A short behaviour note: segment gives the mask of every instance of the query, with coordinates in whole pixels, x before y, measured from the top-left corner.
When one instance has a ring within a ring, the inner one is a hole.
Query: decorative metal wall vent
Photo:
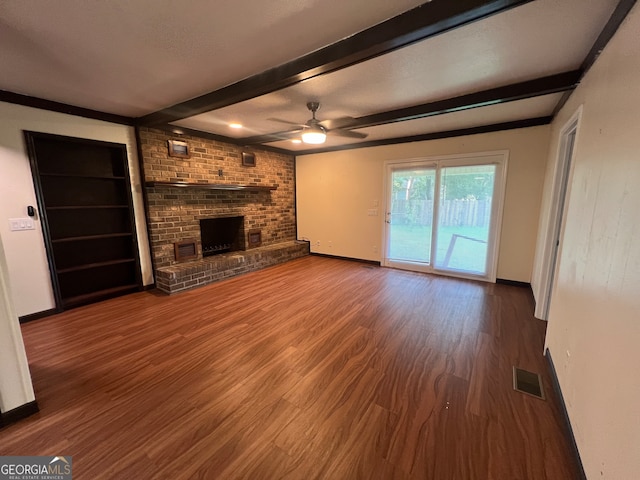
[[[521,369],[514,366],[513,369],[513,384],[514,390],[542,399],[545,399],[545,397],[540,375],[538,374]]]
[[[174,242],[174,249],[175,257],[176,261],[184,261],[193,259],[197,258],[197,242],[194,240],[188,240],[184,241]]]

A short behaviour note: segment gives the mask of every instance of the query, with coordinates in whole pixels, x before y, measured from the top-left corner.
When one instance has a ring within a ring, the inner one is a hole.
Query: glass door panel
[[[466,274],[486,276],[488,271],[488,257],[492,216],[492,205],[496,172],[496,165],[487,165],[444,167],[440,168],[440,180],[437,225],[435,239],[436,243],[434,265],[435,269]]]
[[[431,261],[431,246],[434,208],[434,195],[436,174],[434,168],[393,168],[391,172],[390,191],[390,209],[387,213],[386,220],[388,253],[387,260],[391,263],[405,263],[429,265]]]

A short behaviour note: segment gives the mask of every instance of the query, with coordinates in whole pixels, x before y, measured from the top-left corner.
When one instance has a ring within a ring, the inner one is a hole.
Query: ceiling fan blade
[[[343,128],[347,127],[354,125],[354,117],[345,116],[331,120],[324,120],[320,122],[326,130],[331,130]]]
[[[369,135],[368,134],[352,131],[352,130],[335,129],[328,132],[331,135],[339,136],[343,137],[363,139],[367,137]]]
[[[276,118],[269,118],[266,120],[271,121],[285,124],[299,126],[301,127],[305,125],[299,123],[293,122],[287,120]]]
[[[247,145],[256,144],[261,144],[275,142],[283,140],[289,140],[298,137],[303,130],[302,128],[298,129],[272,133],[270,134],[258,135],[241,139],[242,142]]]
[[[319,103],[315,102],[309,102],[306,107],[312,112],[312,118],[305,124],[296,123],[283,119],[272,117],[267,120],[279,123],[296,126],[296,129],[287,131],[249,137],[242,139],[245,144],[261,144],[293,139],[299,136],[306,128],[315,127],[322,127],[328,134],[338,136],[357,139],[363,139],[367,137],[367,134],[356,132],[348,129],[355,124],[355,118],[347,116],[329,120],[320,121],[316,120],[315,113],[319,107]]]

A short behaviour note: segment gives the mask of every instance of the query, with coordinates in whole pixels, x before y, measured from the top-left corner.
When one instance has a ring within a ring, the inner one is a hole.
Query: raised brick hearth
[[[148,211],[148,225],[157,286],[162,290],[171,293],[279,263],[308,254],[308,243],[296,243],[295,222],[295,193],[294,156],[256,148],[251,149],[257,163],[254,167],[242,166],[242,148],[236,145],[188,135],[178,137],[162,130],[140,128],[140,138]],[[233,216],[244,217],[244,237],[251,232],[259,232],[261,246],[253,249],[246,237],[239,251],[203,258],[200,231],[200,219]],[[196,258],[181,262],[175,258],[175,242],[196,241]],[[190,159],[168,156],[167,140],[186,141],[190,152]],[[186,188],[169,185],[169,183],[184,182],[191,184],[213,184],[231,187],[241,185],[243,190],[213,190],[205,188]]]
[[[252,249],[240,252],[235,252],[208,257],[198,261],[176,264],[172,266],[159,268],[156,273],[156,285],[159,290],[171,294],[187,289],[192,288],[234,276],[292,260],[309,254],[309,243],[302,241],[291,241]]]

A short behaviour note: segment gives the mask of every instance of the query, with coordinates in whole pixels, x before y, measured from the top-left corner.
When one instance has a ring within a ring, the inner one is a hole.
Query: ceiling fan
[[[350,117],[347,117],[330,121],[321,121],[316,118],[316,113],[320,106],[320,102],[308,102],[306,105],[312,114],[312,118],[308,120],[305,124],[299,124],[285,120],[272,118],[271,120],[298,126],[302,128],[282,133],[291,138],[299,134],[303,142],[309,144],[321,144],[325,142],[327,135],[333,135],[352,138],[363,139],[369,135],[350,130],[347,128],[340,128],[340,124],[348,124],[348,120],[354,120]]]

